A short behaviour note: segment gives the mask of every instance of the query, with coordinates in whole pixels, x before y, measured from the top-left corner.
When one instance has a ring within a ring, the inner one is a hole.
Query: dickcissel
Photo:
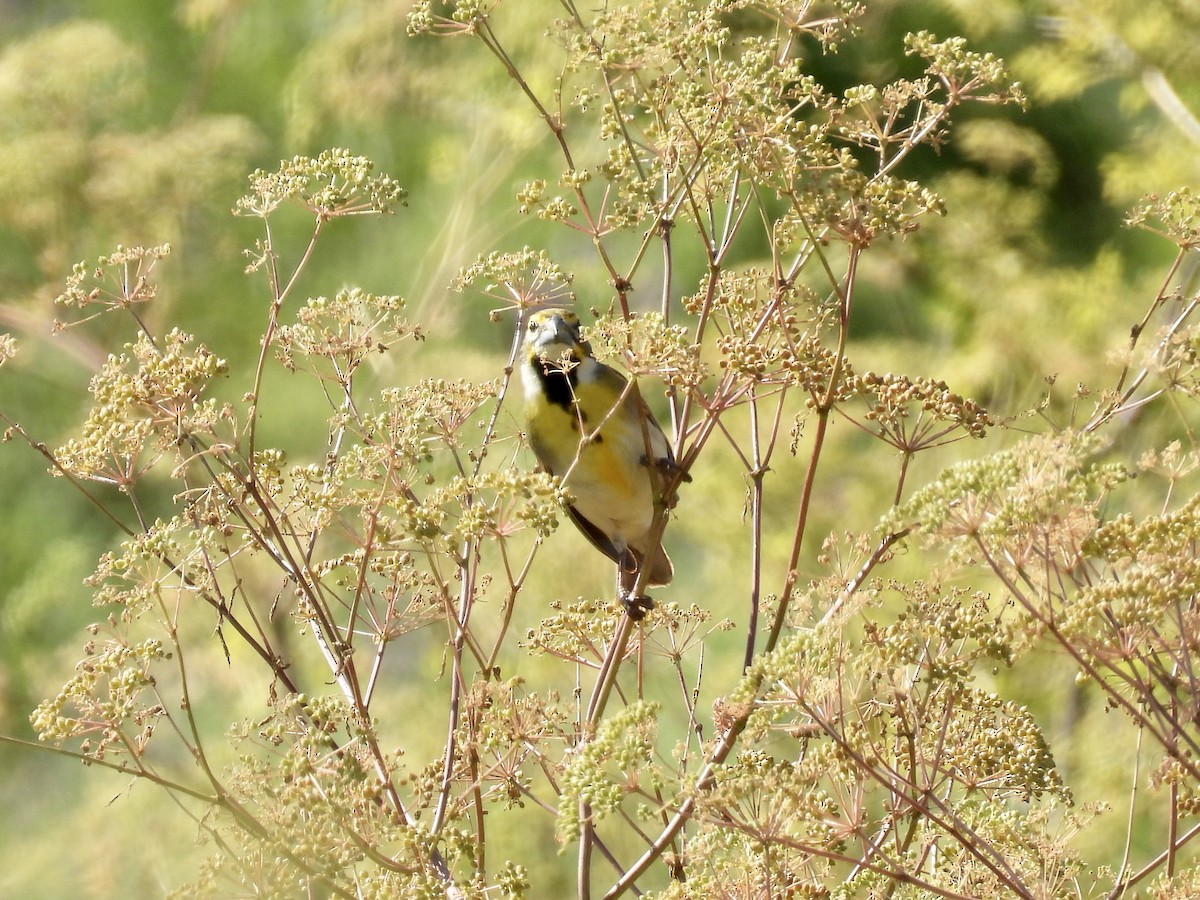
[[[523,343],[522,377],[526,396],[525,415],[526,433],[536,457],[548,472],[560,478],[572,499],[568,515],[595,547],[616,563],[622,602],[636,619],[651,605],[648,598],[630,596],[642,567],[648,567],[646,584],[667,585],[673,577],[673,566],[660,541],[650,541],[657,497],[665,508],[674,505],[673,485],[691,478],[679,470],[666,437],[637,390],[623,375],[594,358],[589,344],[582,339],[579,318],[568,309],[540,309],[528,317]]]

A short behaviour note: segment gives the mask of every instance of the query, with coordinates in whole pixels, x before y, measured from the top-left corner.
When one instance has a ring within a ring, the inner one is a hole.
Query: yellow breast
[[[610,384],[580,379],[575,388],[576,405],[568,409],[539,399],[527,404],[527,431],[531,445],[542,464],[552,473],[561,477],[573,497],[575,510],[617,543],[640,548],[653,519],[653,496],[649,470],[645,463],[645,440],[640,421],[626,404],[609,415],[620,395]],[[584,440],[600,425],[600,431],[590,440]]]

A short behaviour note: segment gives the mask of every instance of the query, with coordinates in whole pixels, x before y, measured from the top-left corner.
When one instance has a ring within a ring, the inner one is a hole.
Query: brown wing
[[[605,533],[584,517],[573,506],[568,508],[568,513],[576,526],[589,542],[620,567],[621,575],[621,585],[626,590],[632,590],[645,559],[644,554],[636,548],[628,547],[622,553],[613,543]],[[648,576],[648,585],[653,586],[669,585],[673,577],[673,565],[660,544],[656,549]]]
[[[689,473],[681,471],[675,459],[669,443],[656,418],[635,384],[633,388],[626,397],[625,403],[631,414],[645,420],[647,427],[653,465],[664,481],[676,478],[681,482],[691,482],[692,478]],[[662,499],[668,509],[674,508],[678,498],[673,490]],[[621,381],[622,389],[625,383],[622,377]]]

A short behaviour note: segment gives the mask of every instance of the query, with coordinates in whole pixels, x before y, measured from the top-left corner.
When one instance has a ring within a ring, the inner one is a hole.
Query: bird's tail
[[[665,586],[672,581],[674,572],[672,562],[662,545],[658,543],[648,560],[644,552],[632,547],[628,548],[627,555],[633,558],[622,562],[622,588],[629,592],[635,587],[639,572],[645,564],[650,566],[646,582],[648,586]]]

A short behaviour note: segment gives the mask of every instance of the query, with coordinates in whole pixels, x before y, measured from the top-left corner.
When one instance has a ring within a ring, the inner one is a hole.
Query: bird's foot
[[[630,618],[636,622],[640,622],[655,605],[652,598],[644,595],[636,596],[629,592],[623,592],[619,600]]]

